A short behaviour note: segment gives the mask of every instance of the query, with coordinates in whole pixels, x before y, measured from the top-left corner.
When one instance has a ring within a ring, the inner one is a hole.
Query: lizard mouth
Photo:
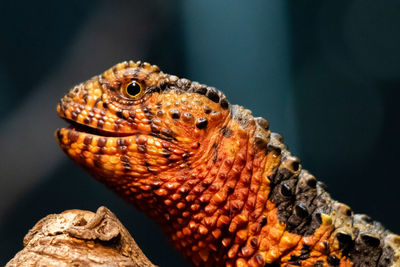
[[[105,137],[122,137],[134,135],[131,133],[123,133],[113,132],[91,127],[66,118],[63,118],[69,125],[66,129],[78,132],[86,133],[87,134]]]

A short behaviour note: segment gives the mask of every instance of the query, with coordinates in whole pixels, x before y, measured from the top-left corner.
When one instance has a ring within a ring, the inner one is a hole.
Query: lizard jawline
[[[88,126],[65,118],[62,118],[69,123],[69,125],[68,130],[73,130],[77,132],[82,132],[88,134],[99,136],[108,137],[120,137],[131,136],[135,134],[133,133],[124,133],[112,132],[99,129]]]

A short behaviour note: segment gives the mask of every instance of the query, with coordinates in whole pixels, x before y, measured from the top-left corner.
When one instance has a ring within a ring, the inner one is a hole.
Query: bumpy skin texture
[[[214,88],[161,72],[158,67],[145,63],[129,61],[118,64],[103,73],[75,87],[62,99],[57,107],[58,114],[72,123],[71,127],[57,130],[56,136],[61,147],[74,161],[85,168],[97,179],[159,223],[175,247],[196,266],[400,266],[400,237],[391,233],[365,215],[354,215],[349,207],[331,199],[324,186],[302,167],[300,161],[287,150],[280,135],[269,132],[269,123],[264,118],[254,118],[250,111],[240,106],[229,104],[224,94]],[[124,90],[133,80],[143,88],[137,96],[131,97]]]

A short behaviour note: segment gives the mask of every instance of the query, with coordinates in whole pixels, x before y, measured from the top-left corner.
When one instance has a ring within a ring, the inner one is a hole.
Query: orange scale
[[[297,246],[302,237],[298,235],[292,234],[288,232],[285,232],[282,236],[278,245],[281,252],[282,253],[294,248],[295,247]]]
[[[91,152],[89,151],[83,151],[82,154],[85,158],[91,158],[93,156]]]
[[[111,147],[107,146],[103,148],[104,154],[113,155],[117,154],[117,148],[115,147]]]
[[[269,239],[268,236],[264,236],[264,237],[261,241],[259,247],[259,251],[267,251],[271,248],[270,247],[274,245]],[[263,236],[262,234],[261,236]]]
[[[86,164],[90,166],[90,167],[94,167],[95,165],[93,159],[89,158],[86,159]]]
[[[138,123],[137,128],[139,131],[148,133],[151,132],[151,126],[147,124],[139,124]]]
[[[103,127],[104,130],[111,131],[111,132],[115,130],[114,128],[114,124],[111,120],[111,122],[109,121],[105,121]]]

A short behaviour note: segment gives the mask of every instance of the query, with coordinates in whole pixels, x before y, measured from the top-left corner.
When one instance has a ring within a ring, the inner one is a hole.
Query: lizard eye
[[[135,80],[132,80],[131,82],[125,85],[121,88],[121,93],[125,96],[132,99],[139,97],[142,93],[143,91],[143,87],[140,83]]]

